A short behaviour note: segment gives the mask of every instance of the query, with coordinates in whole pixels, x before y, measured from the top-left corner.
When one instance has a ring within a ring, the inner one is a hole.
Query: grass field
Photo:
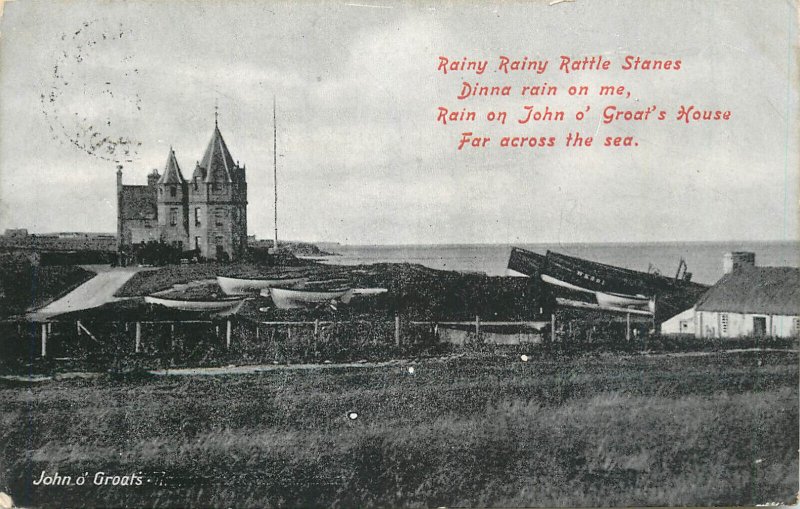
[[[525,363],[515,354],[474,354],[458,358],[426,360],[401,366],[285,371],[242,376],[188,377],[112,376],[47,382],[29,386],[5,384],[0,391],[0,489],[12,495],[18,504],[39,506],[266,507],[340,507],[698,505],[746,505],[791,499],[797,490],[798,410],[798,361],[796,353],[752,352],[691,356],[649,356],[610,354],[571,356],[541,354]],[[85,486],[32,486],[43,470],[75,478],[88,471],[89,478]],[[141,472],[143,486],[92,486],[92,477],[99,471],[116,476]]]

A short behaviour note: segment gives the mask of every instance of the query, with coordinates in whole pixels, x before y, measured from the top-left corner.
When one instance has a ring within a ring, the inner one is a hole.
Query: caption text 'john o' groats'
[[[651,58],[639,55],[625,55],[614,59],[601,55],[576,57],[562,55],[555,60],[499,55],[494,60],[441,56],[436,63],[436,73],[445,79],[457,76],[461,84],[454,83],[454,100],[466,102],[467,106],[437,106],[435,121],[442,126],[471,125],[469,129],[461,129],[456,144],[458,150],[496,146],[504,148],[546,147],[639,147],[637,136],[643,125],[665,122],[684,124],[719,123],[731,120],[733,112],[717,105],[696,104],[688,98],[675,104],[653,104],[633,94],[625,83],[626,78],[636,75],[657,84],[664,76],[679,76],[686,66],[680,58]],[[487,105],[479,110],[481,100],[486,97],[515,104],[512,108]],[[596,138],[600,126],[627,129]],[[483,76],[500,77],[500,83],[483,84],[476,78]],[[510,132],[494,133],[498,126],[525,126]],[[593,119],[591,131],[581,132],[581,122]],[[481,134],[474,126],[483,121],[485,129],[494,131]],[[563,106],[565,96],[573,106]],[[554,75],[548,82],[547,74]]]

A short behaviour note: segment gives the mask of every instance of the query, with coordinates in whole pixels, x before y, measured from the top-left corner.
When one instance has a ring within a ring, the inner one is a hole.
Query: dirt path
[[[111,301],[122,300],[113,296],[116,291],[136,273],[143,269],[136,267],[122,267],[112,268],[106,265],[87,265],[86,269],[97,273],[97,275],[63,297],[29,314],[28,318],[34,320],[42,320],[58,314],[96,307]]]
[[[445,362],[466,356],[462,353],[453,355],[420,359],[395,359],[378,362],[370,362],[366,361],[343,363],[311,363],[289,364],[232,365],[217,367],[179,368],[171,369],[150,370],[146,373],[159,376],[204,376],[245,375],[269,372],[299,370],[314,370],[352,368],[372,368],[389,367],[406,369],[426,363],[435,362]],[[621,356],[622,357],[698,357],[723,354],[736,354],[754,352],[781,352],[798,354],[800,351],[791,349],[755,348],[701,352],[649,353]],[[0,379],[27,383],[78,378],[95,378],[108,374],[104,372],[70,372],[51,375],[10,375],[0,376]]]

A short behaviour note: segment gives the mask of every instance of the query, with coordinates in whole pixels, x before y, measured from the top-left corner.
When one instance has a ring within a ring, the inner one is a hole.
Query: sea
[[[369,264],[386,262],[397,263],[407,262],[419,264],[436,269],[483,273],[494,276],[505,275],[510,251],[515,246],[543,254],[550,250],[591,260],[646,272],[657,270],[663,275],[675,276],[681,257],[685,260],[692,275],[692,280],[700,283],[713,284],[723,275],[723,258],[725,253],[733,251],[749,251],[755,253],[756,266],[785,266],[800,267],[800,242],[796,241],[727,241],[721,242],[602,243],[550,244],[545,243],[504,245],[498,244],[393,245],[348,245],[340,244],[324,246],[326,250],[338,255],[323,258],[324,263],[347,265]]]

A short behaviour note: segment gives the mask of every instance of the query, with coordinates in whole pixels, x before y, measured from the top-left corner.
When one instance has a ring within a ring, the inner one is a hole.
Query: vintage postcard
[[[798,4],[791,0],[528,0],[524,1],[256,0],[17,0],[0,6],[0,507],[454,507],[737,506],[797,504],[800,304]]]

